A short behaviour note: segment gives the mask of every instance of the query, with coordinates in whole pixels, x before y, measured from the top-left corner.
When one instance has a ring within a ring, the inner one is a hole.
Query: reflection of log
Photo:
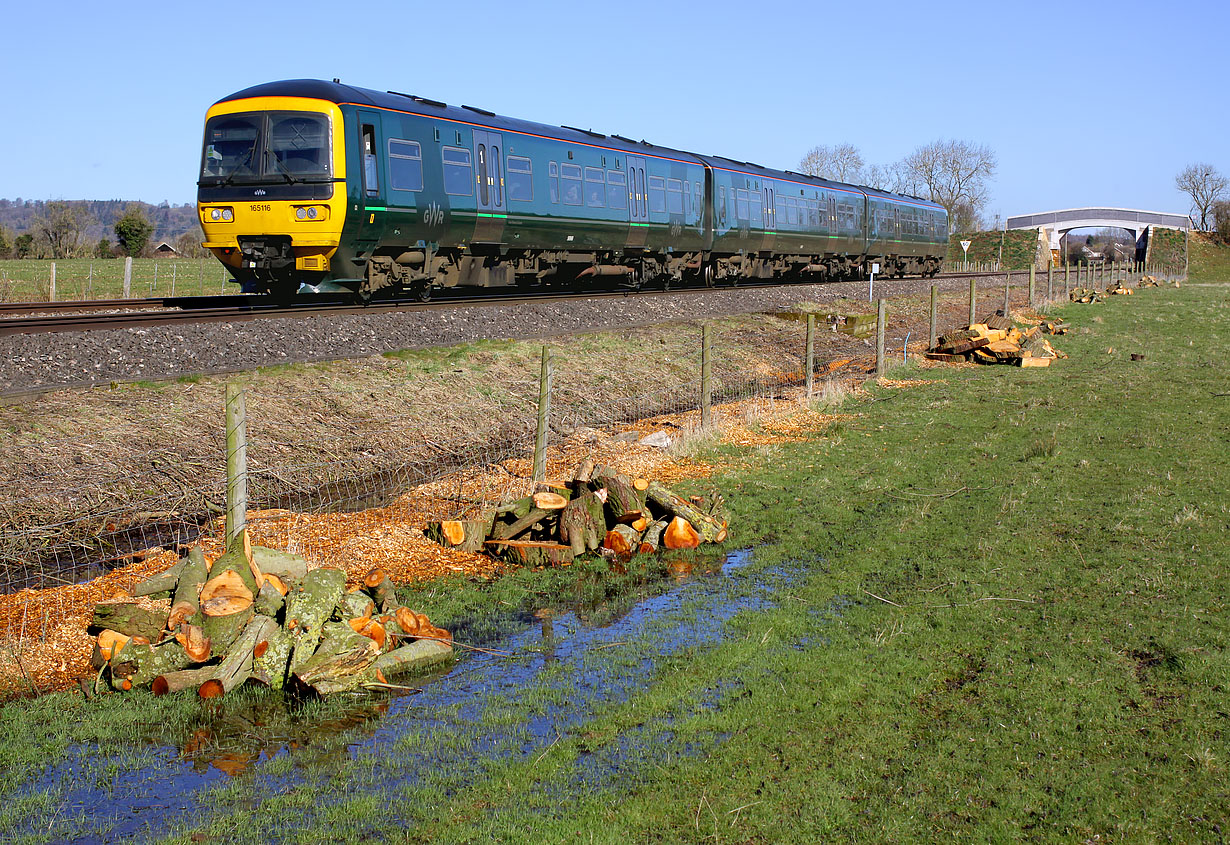
[[[167,616],[165,612],[151,611],[133,602],[102,602],[95,606],[90,626],[112,630],[128,636],[143,636],[152,641],[158,639],[164,628]]]
[[[687,520],[699,535],[700,539],[706,542],[717,542],[718,535],[723,532],[725,526],[713,517],[705,513],[689,502],[679,497],[657,482],[650,482],[646,492],[647,498],[666,511]]]
[[[325,636],[313,655],[294,669],[293,674],[300,683],[323,695],[355,688],[371,678],[369,671],[379,655],[378,647],[372,640],[356,633],[345,623],[327,623]]]
[[[137,585],[132,592],[133,596],[168,597],[176,589],[181,573],[187,562],[186,557],[167,570],[149,578]]]
[[[569,501],[559,516],[561,542],[568,543],[574,555],[579,555],[600,548],[605,534],[605,522],[602,503],[592,492],[586,491]]]
[[[427,639],[407,644],[381,655],[375,662],[373,668],[381,673],[387,678],[415,670],[420,670],[447,660],[452,656],[453,650],[449,644]]]
[[[321,568],[308,572],[298,588],[288,593],[285,612],[286,626],[294,640],[290,670],[293,674],[312,655],[320,640],[323,625],[332,613],[345,589],[345,575],[341,570]]]

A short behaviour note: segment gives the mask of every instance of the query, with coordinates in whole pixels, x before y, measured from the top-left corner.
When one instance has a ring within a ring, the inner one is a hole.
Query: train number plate
[[[267,212],[271,211],[271,204],[250,204],[249,207],[250,211],[255,212]]]

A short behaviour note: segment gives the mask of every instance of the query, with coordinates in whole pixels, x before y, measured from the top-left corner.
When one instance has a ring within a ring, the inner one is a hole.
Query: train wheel
[[[415,299],[420,302],[427,302],[431,300],[433,291],[433,287],[430,283],[424,282],[422,283],[417,283],[412,290],[412,294]]]
[[[712,264],[705,264],[702,275],[703,277],[704,286],[708,288],[714,287],[715,281],[715,271]]]

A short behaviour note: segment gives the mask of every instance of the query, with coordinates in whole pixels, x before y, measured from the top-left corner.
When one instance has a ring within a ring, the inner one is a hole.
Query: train
[[[854,279],[878,269],[880,276],[936,275],[948,246],[948,219],[944,207],[931,201],[717,156],[694,154],[619,135],[503,117],[477,106],[453,105],[411,94],[365,89],[333,81],[302,79],[260,84],[221,98],[206,113],[198,191],[198,211],[206,248],[224,264],[244,291],[278,296],[347,292],[367,301],[374,296],[428,299],[435,290],[458,288],[549,288],[602,282],[638,289],[650,285],[718,285],[745,281]]]

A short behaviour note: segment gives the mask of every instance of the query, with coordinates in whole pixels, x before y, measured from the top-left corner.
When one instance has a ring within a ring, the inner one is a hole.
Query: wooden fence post
[[[972,277],[969,281],[969,303],[968,312],[969,320],[967,325],[973,325],[976,321],[976,280]]]
[[[1031,307],[1033,306],[1035,298],[1035,265],[1031,263],[1029,270],[1029,276],[1027,298],[1027,305]]]
[[[539,392],[538,399],[538,414],[533,467],[533,477],[535,481],[545,480],[547,437],[550,411],[551,363],[550,349],[544,345],[542,351]]]
[[[50,264],[49,289],[49,301],[53,303],[56,299],[56,265],[54,261]]]
[[[878,378],[884,377],[886,370],[885,341],[885,319],[886,315],[885,300],[882,298],[877,301],[876,355],[876,374]]]
[[[132,256],[125,257],[123,284],[123,299],[130,298],[131,290],[132,268]]]
[[[1004,316],[1008,317],[1010,312],[1009,307],[1010,285],[1011,281],[1010,272],[1005,277],[1005,288],[1003,312]]]
[[[808,401],[812,400],[814,385],[814,347],[815,313],[808,313],[806,325],[805,356],[805,374],[806,396]]]
[[[937,305],[938,285],[932,284],[930,290],[929,327],[928,341],[927,350],[935,348],[937,341]]]
[[[703,323],[702,328],[701,388],[701,421],[702,427],[707,428],[711,425],[712,419],[711,409],[712,397],[711,370],[712,359],[711,338],[711,329],[709,323]]]
[[[227,484],[226,491],[226,535],[227,543],[239,536],[246,526],[247,497],[246,438],[246,408],[244,391],[238,383],[228,382],[225,389],[226,451]]]
[[[1048,263],[1048,277],[1047,282],[1048,286],[1047,301],[1053,300],[1053,291],[1054,267],[1052,263]]]

